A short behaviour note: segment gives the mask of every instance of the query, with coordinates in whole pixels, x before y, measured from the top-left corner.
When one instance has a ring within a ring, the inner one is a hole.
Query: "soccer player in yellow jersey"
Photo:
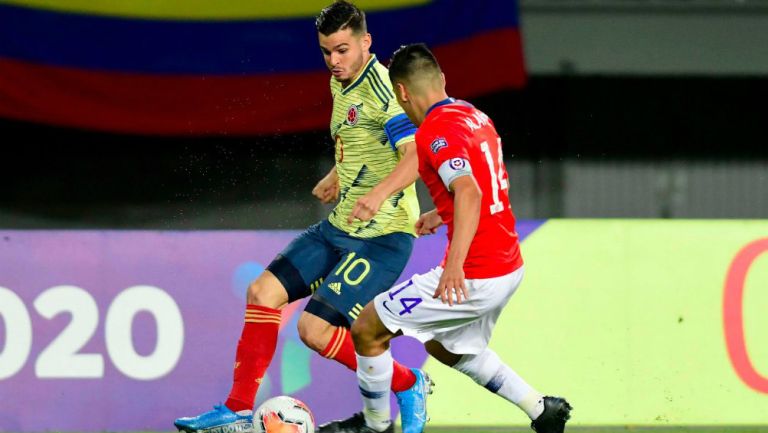
[[[330,82],[333,104],[330,131],[335,143],[335,168],[313,188],[313,194],[325,203],[338,202],[328,219],[310,227],[285,248],[248,288],[244,327],[237,348],[233,386],[225,403],[202,415],[176,419],[176,427],[189,433],[228,431],[239,432],[252,430],[252,411],[257,390],[275,352],[282,308],[293,301],[312,296],[298,323],[300,337],[309,347],[355,371],[357,360],[348,328],[368,302],[393,285],[408,261],[415,237],[414,226],[419,214],[414,182],[418,176],[418,163],[414,139],[415,128],[396,101],[387,70],[370,51],[372,39],[367,29],[364,13],[348,1],[337,1],[321,11],[316,21],[320,48],[332,76]],[[430,392],[431,382],[424,372],[395,363],[391,390],[398,396],[404,433],[422,433],[426,419],[425,396]],[[344,432],[344,425],[321,426],[321,430]]]

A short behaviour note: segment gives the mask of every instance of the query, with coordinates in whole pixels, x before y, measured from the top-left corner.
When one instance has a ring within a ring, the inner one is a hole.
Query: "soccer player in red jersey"
[[[445,364],[467,375],[480,385],[520,407],[532,420],[532,428],[539,433],[562,433],[572,407],[564,398],[543,395],[530,386],[488,347],[493,327],[502,310],[521,282],[523,275],[523,263],[515,230],[515,219],[508,200],[508,178],[503,162],[501,141],[490,118],[468,103],[448,97],[445,90],[445,79],[435,58],[424,44],[404,46],[394,53],[389,72],[398,102],[413,123],[419,127],[415,137],[419,162],[419,172],[433,199],[436,209],[421,216],[416,225],[418,234],[434,234],[440,225],[447,225],[448,247],[441,265],[377,296],[364,309],[351,328],[358,358],[358,379],[365,406],[363,413],[344,421],[345,432],[381,432],[390,428],[389,385],[393,368],[388,342],[398,334],[409,335],[423,342],[430,354]]]

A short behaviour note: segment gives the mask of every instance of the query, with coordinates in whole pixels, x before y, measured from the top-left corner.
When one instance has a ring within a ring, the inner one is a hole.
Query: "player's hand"
[[[415,224],[415,229],[418,236],[425,235],[435,234],[437,230],[443,223],[442,219],[438,214],[436,210],[432,210],[432,211],[422,214]]]
[[[362,221],[369,221],[376,215],[386,197],[382,197],[375,189],[357,200],[354,207],[347,220],[349,224],[353,223],[355,219]]]
[[[324,204],[334,203],[338,198],[339,194],[339,182],[338,175],[333,171],[320,180],[312,190],[312,194],[320,200]]]
[[[433,296],[435,299],[440,298],[443,303],[448,303],[451,307],[454,303],[459,304],[464,300],[470,298],[465,283],[465,275],[462,267],[452,267],[448,266],[444,270],[438,283],[438,286]],[[454,295],[456,300],[454,302]]]

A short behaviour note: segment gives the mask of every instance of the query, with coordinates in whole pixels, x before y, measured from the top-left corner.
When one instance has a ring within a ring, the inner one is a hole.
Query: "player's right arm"
[[[465,260],[479,223],[482,193],[473,176],[465,175],[456,178],[451,182],[449,188],[454,194],[454,205],[453,234],[445,263],[445,266],[433,298],[440,298],[452,306],[455,292],[456,303],[461,303],[462,298],[468,298],[468,292],[466,288],[463,268]]]
[[[322,203],[327,204],[331,203],[337,200],[339,195],[339,180],[335,165],[324,178],[319,181],[312,191],[312,194],[319,199]]]

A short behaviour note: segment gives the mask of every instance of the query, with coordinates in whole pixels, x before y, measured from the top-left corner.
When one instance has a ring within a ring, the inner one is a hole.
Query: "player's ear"
[[[401,82],[397,82],[396,84],[395,82],[395,89],[398,94],[399,98],[400,101],[404,102],[408,102],[408,92],[405,86]]]
[[[362,48],[365,50],[370,50],[370,48],[372,44],[372,36],[370,33],[366,33],[362,38]]]
[[[443,88],[447,87],[446,86],[446,78],[444,72],[440,72],[441,80]]]

